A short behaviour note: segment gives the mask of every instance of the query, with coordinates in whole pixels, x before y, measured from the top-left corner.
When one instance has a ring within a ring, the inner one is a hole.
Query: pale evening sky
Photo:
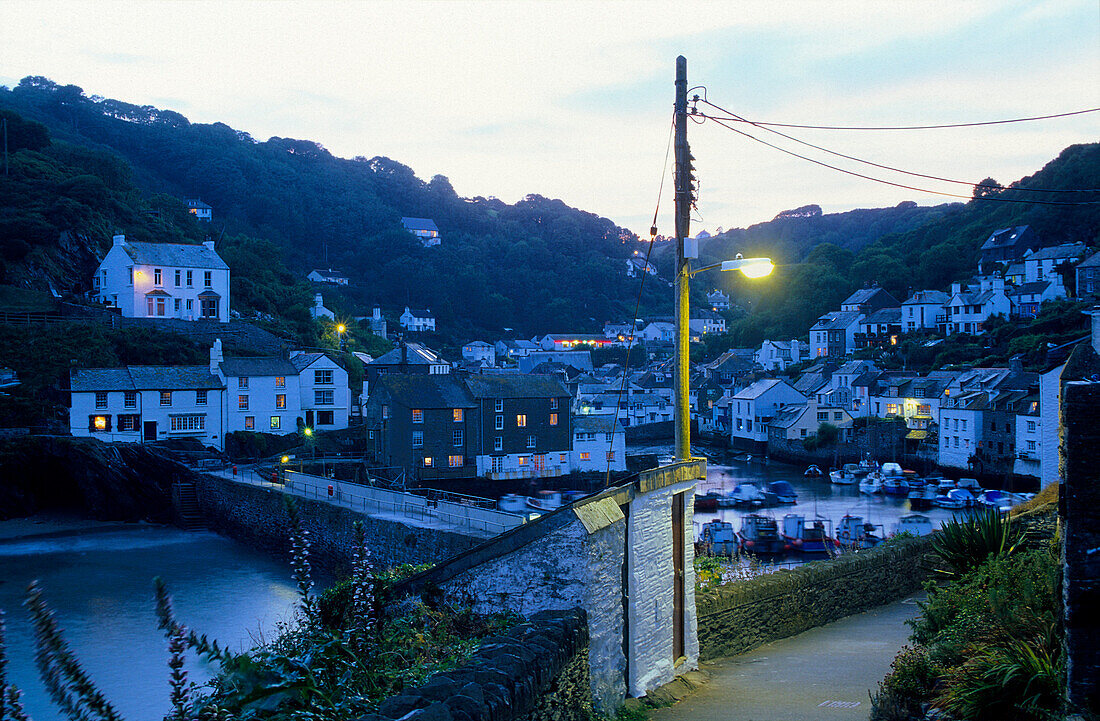
[[[438,0],[431,2],[35,2],[0,0],[0,84],[15,85],[23,75],[42,75],[98,95],[180,111],[194,122],[224,122],[261,140],[277,135],[318,141],[339,157],[384,155],[411,166],[420,178],[446,174],[461,196],[493,195],[512,203],[530,192],[555,197],[643,233],[651,221],[671,117],[675,56],[686,55],[690,85],[705,84],[711,100],[749,119],[816,124],[895,125],[953,123],[1050,114],[1100,106],[1100,4],[1097,0],[896,2],[551,2]],[[692,231],[748,225],[802,204],[819,203],[826,212],[948,199],[871,183],[789,158],[710,123],[688,129],[701,182],[700,213]],[[789,130],[790,134],[841,152],[928,174],[975,182],[989,175],[1005,183],[1036,171],[1068,144],[1099,140],[1100,113],[1047,121],[965,129],[883,133]],[[906,184],[968,194],[969,188],[904,177],[844,163],[846,167]],[[660,223],[662,232],[671,232],[669,180]]]

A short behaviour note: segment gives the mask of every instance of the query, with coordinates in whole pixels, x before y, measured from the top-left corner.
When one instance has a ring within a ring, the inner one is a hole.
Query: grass
[[[1030,500],[1011,509],[1010,516],[1014,517],[1021,516],[1028,516],[1038,513],[1048,511],[1056,511],[1058,506],[1059,496],[1059,483],[1052,483],[1044,488]]]

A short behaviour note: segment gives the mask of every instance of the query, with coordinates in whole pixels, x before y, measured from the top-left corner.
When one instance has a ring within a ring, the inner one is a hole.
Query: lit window
[[[525,414],[517,414],[516,419],[516,423],[517,427],[525,427],[527,423],[527,419]]]
[[[160,406],[172,406],[172,391],[160,391]]]
[[[424,441],[424,435],[423,431],[419,430],[412,431],[412,447],[416,448],[423,447]]]
[[[238,400],[238,410],[249,410],[249,395],[239,395]]]
[[[453,410],[453,418],[454,422],[459,423],[463,422],[464,416],[464,412],[462,408],[458,408]]]
[[[249,388],[249,377],[240,377],[238,380],[238,387],[241,389],[245,389]]]
[[[523,466],[527,465],[528,459],[526,456],[519,456],[517,460],[519,466]]]
[[[108,392],[96,392],[95,397],[95,405],[96,409],[106,409],[108,405]]]
[[[580,453],[580,459],[583,461],[589,461],[590,459],[590,453],[588,452],[584,452]]]
[[[275,377],[275,388],[285,388],[285,377]]]
[[[172,416],[170,419],[170,430],[173,432],[178,432],[201,431],[205,430],[205,415],[183,415],[181,416]]]
[[[423,467],[429,468],[433,466],[433,457],[423,457]]]
[[[562,463],[566,463],[568,458],[568,454],[564,453],[561,453],[559,457],[559,462]]]
[[[286,394],[276,394],[275,399],[275,407],[278,409],[286,409]]]
[[[551,398],[550,401],[550,409],[553,410],[557,410],[558,408],[558,399],[556,398]]]
[[[255,424],[255,418],[252,416],[245,416],[245,422],[244,426],[246,430],[254,430]]]
[[[105,431],[109,430],[109,416],[100,415],[100,416],[93,416],[93,430],[98,431]]]
[[[129,431],[133,432],[138,430],[138,422],[139,416],[135,415],[120,415],[118,418],[118,425],[119,431]]]
[[[464,457],[461,455],[450,455],[448,458],[450,467],[455,468],[462,467],[463,465]]]
[[[607,454],[607,458],[606,460],[610,462],[614,462],[615,460],[615,451],[608,451]]]
[[[424,419],[422,409],[412,409],[411,413],[412,423],[423,423]]]
[[[554,426],[558,424],[558,413],[551,413],[550,418],[549,425]]]
[[[270,428],[274,430],[280,429],[281,420],[281,416],[270,416]]]

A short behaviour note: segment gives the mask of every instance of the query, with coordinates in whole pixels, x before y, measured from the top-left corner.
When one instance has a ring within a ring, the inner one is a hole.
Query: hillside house
[[[730,299],[728,295],[719,290],[715,290],[707,294],[707,301],[708,303],[714,311],[722,311],[730,309]]]
[[[210,370],[219,377],[226,389],[225,432],[254,431],[278,434],[294,432],[297,428],[297,420],[301,415],[301,391],[297,369],[289,361],[276,357],[252,357],[222,358],[220,343],[216,343],[211,352]]]
[[[626,271],[628,277],[639,277],[644,273],[653,276],[657,276],[657,270],[655,265],[640,257],[631,257],[626,260]]]
[[[831,311],[820,317],[810,329],[809,333],[810,357],[815,358],[828,356],[835,358],[843,358],[852,352],[855,348],[855,337],[859,329],[859,323],[862,313],[855,311]]]
[[[442,241],[439,230],[433,220],[424,218],[402,217],[401,220],[403,228],[418,238],[424,247],[432,247],[440,245]]]
[[[593,472],[626,471],[626,451],[625,434],[622,428],[611,416],[576,416],[573,420],[573,438],[571,454],[571,470],[576,473]]]
[[[296,351],[291,353],[289,360],[298,373],[301,411],[306,427],[321,430],[347,429],[352,408],[347,370],[341,364],[325,353]]]
[[[802,344],[796,339],[784,341],[765,340],[754,354],[754,362],[767,371],[784,371],[788,366],[802,361]]]
[[[466,360],[471,362],[480,363],[491,367],[496,365],[496,350],[493,345],[483,341],[474,341],[463,346],[462,351],[462,357]]]
[[[230,272],[228,266],[215,252],[213,240],[198,245],[126,241],[125,235],[115,235],[111,248],[98,266],[92,279],[92,298],[96,301],[119,309],[123,316],[141,318],[169,318],[228,322],[230,310]]]
[[[692,311],[689,326],[693,333],[700,335],[725,333],[727,328],[725,318],[716,312],[706,309],[697,309]]]
[[[942,330],[946,325],[946,314],[943,306],[950,300],[950,296],[944,292],[936,290],[921,290],[913,293],[902,304],[901,322],[905,333],[915,332],[921,330]]]
[[[946,318],[946,333],[951,334],[957,333],[980,334],[984,332],[984,323],[991,317],[995,315],[1009,316],[1012,309],[1012,303],[1005,292],[1003,279],[995,276],[981,279],[979,289],[963,288],[961,283],[953,283],[951,289],[951,297],[944,307]]]
[[[855,347],[864,349],[869,348],[884,350],[897,344],[902,328],[902,307],[891,307],[877,310],[859,321],[859,329],[854,338]]]
[[[1100,295],[1100,251],[1091,255],[1077,265],[1075,269],[1076,275],[1076,296],[1081,298]]]
[[[364,368],[364,380],[369,384],[373,384],[381,376],[389,374],[420,375],[445,375],[450,373],[452,366],[436,352],[419,343],[401,341],[397,347],[379,357]]]
[[[754,368],[754,362],[746,359],[732,349],[723,353],[713,361],[703,366],[705,375],[717,378],[721,385],[728,385],[752,372]]]
[[[513,360],[528,356],[531,353],[540,349],[540,345],[530,340],[522,339],[512,340],[497,340],[494,345],[498,357]]]
[[[984,266],[993,263],[1000,263],[1008,265],[1015,261],[1022,259],[1027,251],[1034,251],[1040,247],[1040,241],[1037,235],[1030,227],[1025,225],[1001,229],[993,232],[981,247],[980,263]]]
[[[322,318],[326,318],[330,320],[334,320],[335,316],[333,312],[324,306],[323,296],[319,293],[314,295],[314,303],[310,310],[311,317],[315,319]]]
[[[1038,281],[1010,287],[1006,290],[1006,294],[1012,303],[1012,315],[1019,318],[1033,318],[1037,316],[1043,303],[1066,295],[1064,286],[1048,281]]]
[[[401,326],[406,330],[412,332],[436,331],[436,319],[429,309],[411,309],[407,305],[399,319]]]
[[[307,279],[315,283],[322,283],[343,286],[349,285],[349,278],[340,272],[329,269],[324,270],[318,269],[314,269],[307,275]]]
[[[545,351],[567,351],[571,350],[609,347],[613,344],[612,340],[603,335],[573,333],[575,334],[548,334],[541,337],[538,341],[539,347]]]
[[[767,426],[781,409],[794,404],[804,404],[808,401],[805,396],[780,379],[762,379],[735,393],[731,399],[731,442],[734,447],[759,452],[765,452],[768,435]]]
[[[1064,286],[1064,281],[1062,275],[1056,271],[1060,265],[1076,263],[1087,255],[1087,246],[1083,243],[1068,243],[1044,248],[1025,254],[1023,259],[1026,283],[1049,281],[1059,286]],[[1066,295],[1063,288],[1062,297]]]
[[[593,371],[593,366],[590,350],[572,350],[552,351],[534,350],[526,355],[516,359],[516,367],[520,373],[533,373],[538,366],[547,363],[554,363],[559,364],[563,367],[570,367],[582,371]]]
[[[663,321],[655,321],[646,325],[642,333],[642,335],[646,341],[659,341],[674,342],[676,335],[676,328],[674,323]]]
[[[615,345],[623,347],[632,346],[631,339],[633,339],[633,344],[637,344],[640,340],[645,323],[642,319],[637,319],[632,323],[629,321],[609,321],[604,324],[603,332],[604,336],[612,341],[612,345]]]
[[[860,289],[855,291],[841,303],[840,311],[857,313],[865,316],[883,308],[892,307],[899,307],[899,303],[890,293],[875,284],[870,287]]]
[[[185,202],[188,208],[188,212],[194,216],[198,220],[204,222],[212,222],[212,207],[198,198],[186,199]]]
[[[768,425],[768,440],[773,441],[798,441],[816,435],[821,425],[827,423],[837,427],[839,431],[839,440],[846,440],[853,424],[853,418],[847,409],[820,405],[812,399],[804,403],[787,406],[780,410]]]
[[[1041,475],[1042,443],[1042,420],[1040,412],[1040,395],[1036,392],[1028,395],[1019,403],[1015,426],[1016,430],[1016,439],[1015,446],[1017,453],[1012,469],[1013,474],[1028,476],[1038,479]]]

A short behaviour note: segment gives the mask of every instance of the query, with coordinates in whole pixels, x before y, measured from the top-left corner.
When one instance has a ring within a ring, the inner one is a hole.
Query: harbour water
[[[68,524],[44,523],[37,525],[24,520],[0,522],[0,606],[7,614],[8,680],[23,689],[26,709],[36,721],[58,721],[62,719],[48,697],[35,669],[32,629],[26,612],[21,605],[27,583],[37,578],[70,646],[87,672],[125,719],[159,719],[169,710],[168,693],[167,641],[157,628],[152,579],[160,575],[168,584],[179,621],[234,650],[244,650],[265,637],[270,638],[279,623],[288,620],[297,598],[288,565],[209,532],[190,532],[141,524]],[[188,661],[189,680],[202,684],[210,678],[213,670],[190,655]]]

